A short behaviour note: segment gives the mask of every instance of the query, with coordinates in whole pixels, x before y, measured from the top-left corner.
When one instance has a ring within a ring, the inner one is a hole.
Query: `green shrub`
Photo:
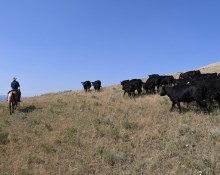
[[[59,138],[60,139],[56,140],[57,145],[58,144],[61,143],[59,144],[64,143],[72,143],[72,144],[80,146],[81,144],[81,142],[79,138],[77,138],[76,133],[77,133],[77,129],[73,127],[72,128],[68,128]]]
[[[120,133],[118,129],[118,127],[117,129],[116,127],[111,130],[111,135],[112,137],[117,139],[118,138],[120,137]]]
[[[40,124],[40,120],[36,119],[30,119],[28,122],[28,124],[32,126],[39,125]]]
[[[32,162],[32,160],[30,156],[29,155],[25,155],[23,158],[23,159],[27,164],[31,164]]]
[[[44,152],[48,154],[48,153],[52,153],[56,151],[52,145],[47,143],[43,144],[42,145],[42,149],[43,147]]]
[[[20,171],[18,175],[31,175],[25,170],[21,170],[21,173]]]
[[[5,144],[9,141],[8,138],[9,133],[5,132],[0,132],[0,144]]]
[[[115,159],[114,155],[110,152],[105,150],[104,152],[103,150],[102,157],[106,163],[112,166],[114,166],[116,160]]]
[[[0,155],[4,155],[6,151],[4,147],[1,145],[0,146]]]
[[[122,121],[122,126],[126,129],[134,129],[138,127],[138,124],[135,122],[131,122],[127,119],[123,120],[125,121]]]
[[[53,130],[50,124],[45,124],[45,128],[49,130],[47,131],[52,131]]]

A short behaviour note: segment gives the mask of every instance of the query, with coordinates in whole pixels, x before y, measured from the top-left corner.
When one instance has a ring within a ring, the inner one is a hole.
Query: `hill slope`
[[[208,73],[215,72],[220,73],[220,62],[219,62],[205,66],[201,68],[200,69],[202,73]]]
[[[171,113],[169,110],[171,104],[168,98],[157,95],[146,95],[136,98],[123,97],[120,85],[103,88],[103,91],[99,93],[94,92],[86,93],[82,91],[67,91],[60,93],[43,95],[38,97],[24,99],[19,108],[12,116],[8,115],[7,102],[0,102],[0,174],[96,174],[101,175],[106,174],[151,174],[155,175],[162,174],[176,175],[195,174],[220,174],[220,114],[217,109],[212,111],[210,115],[196,113],[196,107],[192,107],[188,109],[183,105],[186,113],[180,114],[176,111]]]

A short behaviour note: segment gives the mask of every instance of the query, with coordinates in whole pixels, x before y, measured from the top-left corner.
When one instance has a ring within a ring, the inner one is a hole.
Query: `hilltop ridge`
[[[208,73],[215,72],[220,73],[220,62],[215,63],[211,64],[210,64],[206,66],[199,68],[200,69],[202,73]]]

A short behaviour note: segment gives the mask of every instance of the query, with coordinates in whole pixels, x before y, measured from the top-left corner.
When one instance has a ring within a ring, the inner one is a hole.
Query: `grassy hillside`
[[[202,74],[203,73],[216,73],[214,72],[219,73],[220,73],[220,62],[216,62],[218,63],[211,64],[197,69],[195,70],[200,70]],[[181,72],[177,73],[175,73],[173,74],[174,78],[179,78],[179,76]]]
[[[61,174],[71,174],[119,175],[184,175],[188,174],[197,175],[216,175],[220,174],[220,113],[218,109],[214,109],[210,115],[197,113],[194,106],[188,109],[183,105],[185,112],[179,115],[177,108],[173,113],[169,112],[170,106],[170,102],[168,98],[157,95],[143,95],[137,98],[124,97],[120,85],[116,86],[104,87],[102,92],[95,92],[85,93],[82,91],[69,91],[53,94],[48,94],[37,97],[24,99],[19,108],[11,117],[7,108],[7,102],[0,102],[0,175],[9,175],[16,174],[20,175],[35,174]]]

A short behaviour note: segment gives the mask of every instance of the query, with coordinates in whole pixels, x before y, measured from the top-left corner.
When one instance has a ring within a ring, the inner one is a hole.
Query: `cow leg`
[[[213,101],[214,100],[210,99],[207,101],[209,102],[207,107],[209,112],[210,110],[211,112],[212,103],[213,105]]]
[[[123,96],[125,96],[126,92],[125,90]]]
[[[182,109],[180,105],[180,102],[177,102],[178,110],[179,108],[179,113],[182,113]]]
[[[158,83],[157,87],[157,91],[159,94],[159,87],[160,85]]]
[[[142,90],[140,88],[138,91],[139,96],[141,94]]]
[[[147,95],[148,89],[146,88],[145,90]]]
[[[198,104],[199,102],[200,109],[204,111],[202,112],[208,111],[209,113],[209,110],[208,110],[206,102],[205,102],[201,99],[198,99],[196,100]]]
[[[187,110],[189,107],[190,102],[187,102]]]
[[[133,94],[134,97],[136,95],[135,92],[135,91],[132,92]]]
[[[172,101],[172,105],[170,111],[171,112],[172,112],[174,107],[175,107],[175,103],[173,102]]]
[[[218,100],[218,105],[220,111],[220,100]]]

